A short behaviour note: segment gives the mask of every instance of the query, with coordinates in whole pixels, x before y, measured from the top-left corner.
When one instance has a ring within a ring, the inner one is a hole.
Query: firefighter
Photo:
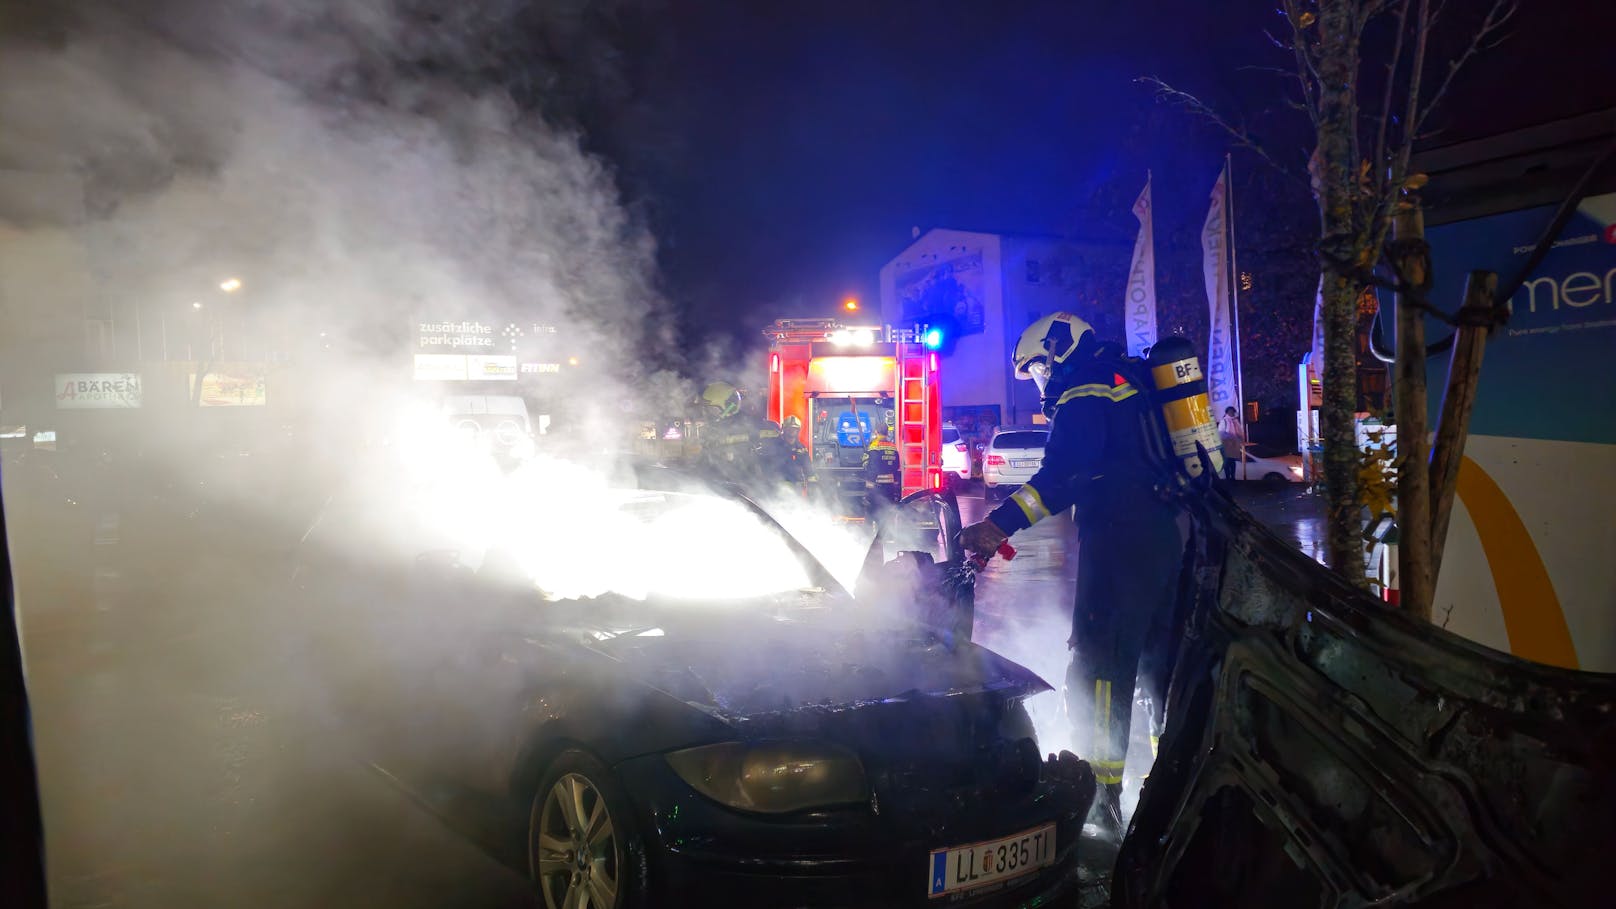
[[[801,441],[802,423],[796,415],[787,415],[782,423],[780,473],[783,480],[800,492],[807,481],[811,466],[809,452]]]
[[[702,462],[727,474],[732,473],[738,468],[751,465],[754,461],[755,436],[741,415],[742,395],[738,389],[726,382],[712,382],[707,385],[694,403],[697,414],[703,422],[700,440],[700,457]]]
[[[879,506],[896,502],[900,499],[901,487],[899,480],[899,456],[897,447],[882,431],[876,430],[864,454],[863,469],[868,510],[873,514]]]
[[[781,443],[782,429],[779,423],[749,416],[743,411],[743,396],[740,390],[728,383],[719,381],[708,384],[694,404],[704,422],[701,435],[700,462],[729,481],[745,484],[754,483],[764,479],[767,459]]]
[[[983,520],[962,530],[962,543],[972,552],[991,555],[1008,536],[1073,505],[1079,538],[1078,574],[1065,699],[1076,752],[1091,763],[1101,788],[1092,817],[1108,837],[1121,837],[1120,798],[1137,674],[1154,626],[1170,615],[1183,547],[1177,511],[1163,494],[1167,477],[1147,451],[1149,397],[1117,373],[1119,349],[1099,342],[1089,324],[1071,314],[1056,313],[1036,321],[1021,336],[1013,356],[1016,376],[1037,382],[1051,427],[1043,464],[1031,480]]]

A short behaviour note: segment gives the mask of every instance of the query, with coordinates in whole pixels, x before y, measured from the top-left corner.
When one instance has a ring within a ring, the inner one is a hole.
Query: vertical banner
[[[1322,308],[1322,288],[1323,280],[1322,274],[1316,295],[1313,317],[1313,331],[1310,350],[1311,354],[1310,361],[1308,365],[1310,382],[1322,383],[1324,368],[1324,326]]]
[[[1230,309],[1229,240],[1227,214],[1227,168],[1220,175],[1211,194],[1211,204],[1202,232],[1203,268],[1206,291],[1210,307],[1210,327],[1206,375],[1213,418],[1221,420],[1227,407],[1233,406],[1239,412],[1236,388]]]
[[[1125,303],[1125,323],[1127,327],[1127,348],[1130,355],[1143,358],[1147,349],[1155,345],[1157,337],[1156,296],[1154,268],[1151,179],[1147,171],[1147,183],[1134,204],[1132,211],[1140,223],[1130,270]]]

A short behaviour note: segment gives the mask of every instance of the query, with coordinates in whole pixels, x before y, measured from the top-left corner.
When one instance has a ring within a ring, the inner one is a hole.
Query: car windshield
[[[1031,430],[1029,431],[1009,431],[1001,433],[993,439],[992,447],[996,449],[1040,449],[1044,447],[1047,441],[1048,432]]]
[[[960,433],[956,428],[950,427],[944,427],[942,430],[941,439],[944,444],[952,444],[960,439]]]

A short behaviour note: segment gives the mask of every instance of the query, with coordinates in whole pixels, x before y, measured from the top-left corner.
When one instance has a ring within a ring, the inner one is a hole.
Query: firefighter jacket
[[[1120,520],[1131,521],[1161,517],[1169,508],[1159,490],[1162,478],[1149,457],[1145,435],[1150,401],[1147,395],[1119,375],[1101,359],[1077,364],[1076,382],[1059,397],[1042,464],[1030,480],[988,516],[1006,534],[1015,533],[1056,512],[1076,506],[1079,527]]]
[[[770,422],[738,415],[733,417],[708,424],[704,427],[701,440],[701,450],[704,460],[716,463],[743,464],[752,465],[758,462],[761,451],[767,446],[777,446],[780,442],[780,431],[778,426]]]
[[[896,445],[890,441],[878,441],[870,444],[864,454],[864,474],[867,485],[878,486],[894,486],[898,484],[899,462],[899,455]]]

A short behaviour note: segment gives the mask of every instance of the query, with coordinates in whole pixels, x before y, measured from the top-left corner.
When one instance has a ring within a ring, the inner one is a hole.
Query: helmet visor
[[[1028,364],[1025,369],[1039,389],[1040,395],[1044,394],[1051,375],[1051,370],[1047,360],[1040,359]]]

